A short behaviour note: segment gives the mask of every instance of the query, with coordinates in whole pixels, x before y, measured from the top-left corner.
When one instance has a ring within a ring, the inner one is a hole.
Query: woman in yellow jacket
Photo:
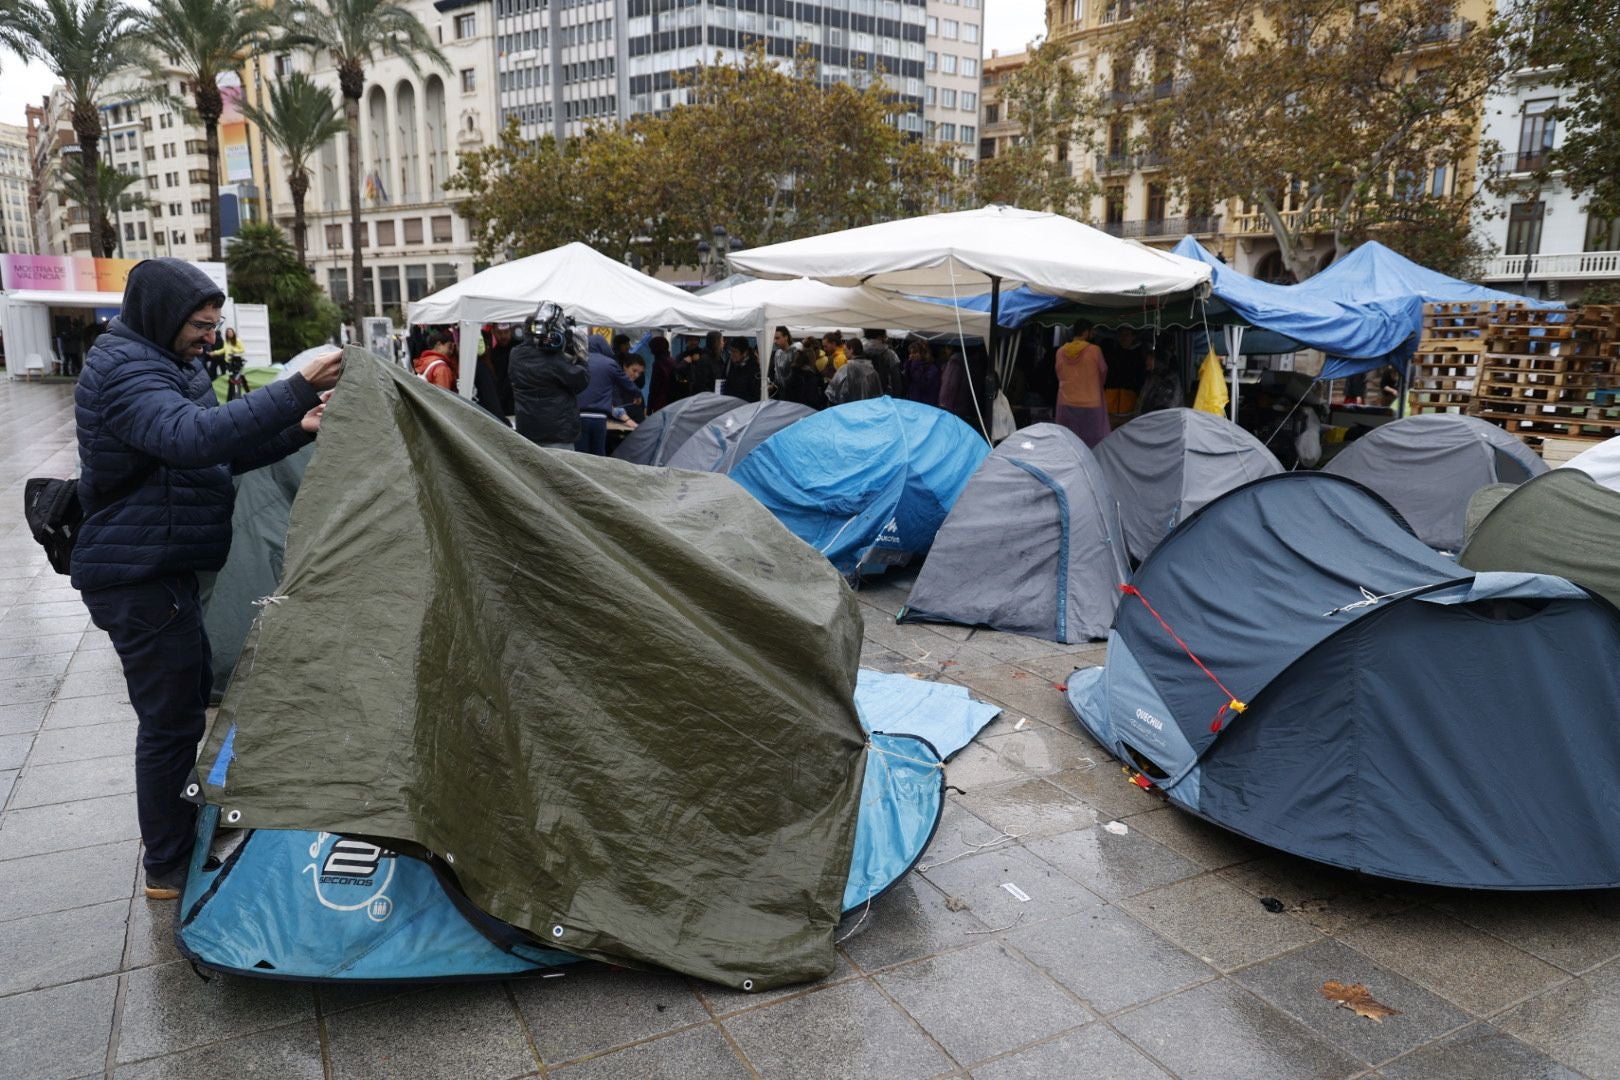
[[[214,350],[206,354],[205,364],[211,381],[227,370],[231,361],[243,359],[245,355],[245,347],[239,343],[234,327],[230,327],[225,330],[222,338]]]

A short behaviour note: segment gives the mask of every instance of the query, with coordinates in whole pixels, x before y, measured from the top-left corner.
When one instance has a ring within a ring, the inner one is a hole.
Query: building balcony
[[[1218,232],[1219,216],[1201,216],[1195,217],[1153,218],[1107,223],[1100,227],[1111,236],[1128,239],[1161,238],[1178,238],[1183,235],[1209,235]]]
[[[1481,280],[1502,282],[1521,281],[1620,279],[1620,251],[1598,251],[1594,252],[1498,256],[1487,261]]]
[[[1127,174],[1135,170],[1136,154],[1122,153],[1097,154],[1095,161],[1095,170],[1098,175],[1106,175]]]
[[[1291,230],[1318,231],[1332,231],[1332,214],[1324,210],[1303,211],[1287,210],[1280,213],[1285,227]],[[1255,211],[1237,214],[1232,217],[1230,232],[1241,235],[1266,235],[1272,233],[1272,225],[1265,213]]]
[[[1416,44],[1420,47],[1452,43],[1461,41],[1473,30],[1473,23],[1464,20],[1435,24],[1425,28],[1417,35]]]
[[[1544,149],[1535,151],[1521,152],[1505,152],[1498,155],[1490,165],[1495,176],[1527,175],[1541,170],[1547,166],[1549,151]]]

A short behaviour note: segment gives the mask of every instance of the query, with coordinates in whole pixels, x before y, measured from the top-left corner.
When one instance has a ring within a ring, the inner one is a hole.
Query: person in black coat
[[[518,432],[539,445],[554,449],[573,449],[581,431],[578,397],[590,380],[584,352],[569,339],[561,349],[548,348],[530,335],[511,350],[509,366]]]
[[[142,260],[129,273],[119,316],[92,347],[74,394],[80,470],[78,495],[85,514],[72,555],[71,578],[96,626],[106,633],[118,654],[138,726],[135,744],[136,804],[144,850],[145,895],[156,900],[177,899],[183,887],[195,834],[195,807],[180,796],[194,768],[212,685],[212,663],[199,592],[198,573],[222,569],[230,547],[234,494],[232,476],[289,456],[315,438],[324,406],[321,392],[335,386],[343,363],[337,350],[313,359],[297,373],[220,406],[201,363],[222,324],[223,291],[198,267],[177,258]]]

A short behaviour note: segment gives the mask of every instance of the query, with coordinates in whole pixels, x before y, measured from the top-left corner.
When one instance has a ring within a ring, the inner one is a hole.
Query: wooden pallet
[[[1558,466],[1568,461],[1593,446],[1605,441],[1602,437],[1548,437],[1541,440],[1540,452],[1543,459],[1549,466]]]

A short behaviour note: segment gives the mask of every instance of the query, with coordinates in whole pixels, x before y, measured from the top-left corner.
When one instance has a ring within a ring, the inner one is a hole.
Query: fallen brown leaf
[[[948,896],[945,902],[947,909],[953,912],[957,912],[969,909],[969,904],[965,901],[955,896]]]
[[[1398,1015],[1400,1011],[1376,1001],[1366,986],[1358,983],[1347,986],[1335,980],[1328,980],[1322,986],[1320,992],[1323,997],[1337,1003],[1341,1007],[1349,1009],[1359,1016],[1381,1023],[1384,1017]]]

